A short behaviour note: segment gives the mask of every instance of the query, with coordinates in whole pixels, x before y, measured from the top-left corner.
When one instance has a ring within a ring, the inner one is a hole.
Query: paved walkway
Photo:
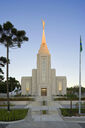
[[[39,122],[41,121],[37,122],[31,122],[27,121],[29,122],[24,121],[23,122],[15,124],[11,124],[6,127],[7,128],[82,128],[81,125],[80,125],[76,123],[72,123],[58,122],[60,121],[55,122],[51,121],[53,122],[49,121],[51,122]],[[83,128],[84,128],[84,127],[83,126]]]
[[[34,121],[63,121],[63,120],[60,116],[54,115],[33,115],[32,117]]]
[[[64,121],[59,111],[59,108],[62,107],[60,104],[55,104],[55,105],[51,102],[49,102],[48,106],[40,106],[42,105],[38,102],[36,102],[34,103],[29,105],[26,107],[30,109],[29,110],[27,117],[22,121],[16,122],[18,123],[13,123],[6,125],[0,125],[0,128],[85,128],[85,124],[80,124],[76,122],[66,122],[66,120]],[[48,110],[48,114],[47,115],[43,115],[41,114],[41,110]]]
[[[63,106],[61,106],[61,105],[57,103],[58,104],[54,104],[54,102],[50,101],[46,103],[48,104],[45,106],[42,105],[42,102],[36,102],[32,104],[29,105],[29,107],[31,111],[31,116],[34,121],[63,121],[63,120],[60,115],[58,109]],[[42,112],[44,110],[48,111],[47,112],[47,113],[43,115]]]

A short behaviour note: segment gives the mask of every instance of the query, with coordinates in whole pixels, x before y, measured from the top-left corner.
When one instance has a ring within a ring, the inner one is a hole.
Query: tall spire
[[[42,40],[41,45],[39,50],[39,54],[40,53],[50,54],[48,49],[47,46],[46,42],[44,28],[45,30],[45,22],[43,21],[42,20],[43,28]]]

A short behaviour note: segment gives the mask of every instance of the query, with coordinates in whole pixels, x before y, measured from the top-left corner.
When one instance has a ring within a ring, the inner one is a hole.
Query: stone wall
[[[56,91],[57,95],[65,95],[66,94],[67,82],[66,77],[64,76],[57,76],[56,79]],[[61,83],[61,88],[60,86],[61,89],[59,91],[59,87],[60,85],[59,84]]]
[[[32,77],[22,77],[21,80],[21,85],[22,95],[30,95],[32,92]]]

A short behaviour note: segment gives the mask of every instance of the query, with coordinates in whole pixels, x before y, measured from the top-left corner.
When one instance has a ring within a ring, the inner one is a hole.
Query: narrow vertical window
[[[59,81],[59,90],[61,93],[62,89],[62,83],[63,82]]]
[[[46,80],[46,57],[42,57],[42,81],[45,82]]]

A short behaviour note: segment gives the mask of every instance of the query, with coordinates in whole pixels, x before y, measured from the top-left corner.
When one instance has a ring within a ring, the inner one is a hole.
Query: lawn
[[[47,110],[42,110],[42,114],[47,114]]]
[[[78,112],[78,108],[68,109],[70,108],[61,108],[61,112],[63,116],[79,116]],[[84,116],[85,114],[85,108],[83,109],[81,109],[81,112]]]
[[[46,104],[46,100],[45,102],[44,100],[42,105],[45,106]]]
[[[14,111],[14,109],[9,112],[5,109],[0,109],[0,121],[14,121],[24,119],[26,117],[28,110],[29,109],[15,109]]]

